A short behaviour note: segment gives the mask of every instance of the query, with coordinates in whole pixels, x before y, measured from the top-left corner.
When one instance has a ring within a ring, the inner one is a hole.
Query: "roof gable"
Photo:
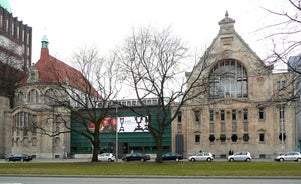
[[[246,68],[250,71],[256,71],[257,67],[263,68],[265,72],[271,72],[273,68],[271,66],[267,66],[249,46],[237,32],[235,31],[234,26],[235,20],[228,17],[228,12],[226,12],[225,18],[219,22],[220,28],[218,35],[214,38],[212,42],[205,52],[208,55],[203,58],[212,59],[211,63],[212,62],[216,62],[223,59],[235,59],[241,61]]]

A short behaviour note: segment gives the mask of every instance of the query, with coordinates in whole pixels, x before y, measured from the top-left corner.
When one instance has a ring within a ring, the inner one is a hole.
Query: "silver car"
[[[198,153],[195,155],[188,157],[188,160],[191,161],[207,161],[209,162],[213,160],[213,155],[211,153],[207,152],[202,152]]]
[[[107,161],[111,162],[115,161],[115,156],[111,153],[103,153],[98,155],[98,160],[101,161]]]
[[[243,161],[250,162],[252,158],[250,153],[245,151],[241,151],[243,152],[237,152],[232,155],[229,156],[228,159],[229,162],[238,161]]]
[[[301,160],[301,154],[300,152],[296,152],[290,151],[292,152],[288,152],[280,155],[275,158],[275,161],[296,161],[300,162]]]

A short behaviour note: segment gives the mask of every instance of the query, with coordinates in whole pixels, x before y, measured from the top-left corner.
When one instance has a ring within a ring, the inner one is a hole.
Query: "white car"
[[[192,162],[197,161],[207,161],[209,162],[213,160],[213,155],[211,153],[207,152],[201,152],[199,153],[198,153],[195,155],[188,157],[189,162],[190,161],[194,161]]]
[[[241,151],[243,152],[237,152],[232,155],[229,156],[228,159],[229,162],[238,161],[243,161],[250,162],[252,158],[250,153],[245,151]]]
[[[275,158],[275,161],[296,161],[300,162],[301,160],[301,153],[299,152],[295,152],[291,151],[293,152],[288,152],[280,155]]]
[[[115,156],[111,153],[103,153],[98,155],[98,160],[101,161],[105,161],[114,162],[115,160]]]

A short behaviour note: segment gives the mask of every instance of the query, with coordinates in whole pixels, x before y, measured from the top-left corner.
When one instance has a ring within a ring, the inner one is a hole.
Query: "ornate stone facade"
[[[59,91],[55,80],[49,77],[52,75],[50,66],[60,66],[61,61],[58,60],[49,55],[48,46],[48,40],[43,36],[40,60],[33,66],[29,70],[26,75],[18,84],[18,86],[15,91],[15,100],[14,107],[11,111],[11,119],[9,131],[11,131],[8,138],[10,141],[11,153],[26,153],[32,155],[37,158],[65,158],[70,150],[70,133],[60,134],[55,134],[58,132],[62,132],[65,126],[70,126],[70,118],[71,114],[69,110],[62,106],[56,103],[57,94],[63,94],[62,91]],[[57,65],[51,64],[55,61]],[[66,67],[61,70],[68,70]],[[49,76],[44,79],[43,76]]]
[[[240,151],[250,151],[254,158],[271,158],[282,151],[296,150],[296,138],[295,103],[286,101],[293,92],[293,87],[287,85],[292,77],[292,73],[272,73],[273,67],[267,65],[257,56],[237,33],[234,28],[235,21],[229,17],[227,12],[226,17],[219,22],[220,30],[218,34],[206,52],[207,55],[201,59],[199,65],[194,69],[202,71],[203,83],[209,83],[199,90],[208,91],[198,98],[192,100],[185,104],[178,115],[172,124],[172,150],[179,152],[183,152],[184,156],[192,155],[201,150],[212,152],[216,158],[226,158],[228,154],[229,150]],[[197,68],[202,65],[201,63],[208,63],[208,68],[204,70]],[[204,90],[205,86],[209,89]]]

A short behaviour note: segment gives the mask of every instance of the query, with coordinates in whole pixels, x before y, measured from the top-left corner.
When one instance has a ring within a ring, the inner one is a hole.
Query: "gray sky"
[[[208,46],[218,33],[219,29],[218,22],[224,18],[227,9],[229,13],[229,17],[236,20],[235,29],[257,54],[263,59],[267,54],[271,48],[270,42],[261,40],[264,36],[264,31],[255,31],[275,22],[277,19],[261,7],[276,10],[280,10],[285,9],[284,0],[217,0],[213,1],[193,0],[87,0],[83,1],[77,0],[9,0],[14,17],[16,17],[33,28],[33,52],[32,63],[37,62],[39,58],[41,45],[41,39],[44,34],[48,36],[49,44],[50,54],[65,62],[69,60],[73,51],[77,48],[85,46],[97,46],[100,52],[104,55],[108,54],[114,48],[121,45],[126,36],[130,35],[131,31],[134,27],[147,26],[151,26],[160,29],[164,27],[170,26],[173,34],[182,38],[192,50],[196,50],[203,51]]]

